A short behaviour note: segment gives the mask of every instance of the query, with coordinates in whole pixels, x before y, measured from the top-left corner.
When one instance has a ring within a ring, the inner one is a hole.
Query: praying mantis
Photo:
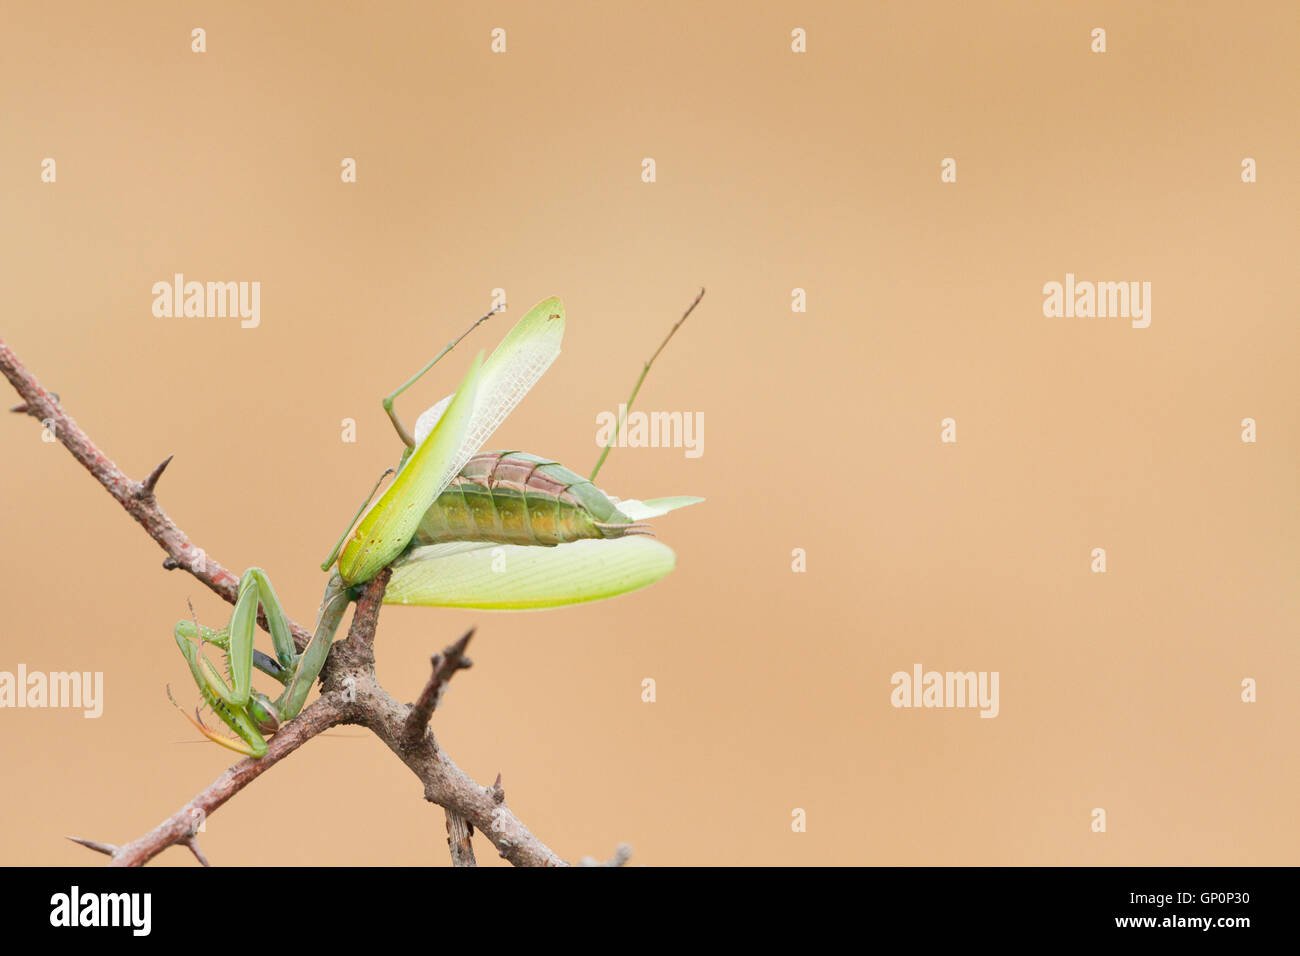
[[[348,604],[383,568],[394,568],[383,603],[506,610],[550,608],[613,597],[653,584],[674,569],[674,551],[653,538],[645,521],[704,499],[684,496],[643,501],[611,498],[591,483],[606,458],[603,454],[588,479],[551,460],[517,451],[479,453],[480,448],[558,356],[565,328],[565,311],[559,298],[548,298],[525,314],[485,361],[480,351],[454,393],[419,415],[413,435],[405,429],[392,404],[492,313],[476,322],[381,403],[404,445],[393,481],[371,507],[382,477],[320,568],[331,573],[310,643],[298,653],[285,612],[266,573],[254,566],[243,573],[228,626],[217,630],[192,621],[179,621],[173,633],[204,703],[236,735],[232,738],[205,725],[197,708],[190,720],[208,739],[252,758],[265,756],[268,736],[300,713],[320,672]],[[251,686],[254,668],[271,677],[285,689],[274,699]],[[275,656],[254,648],[259,606],[264,613]],[[224,673],[203,652],[209,644],[225,653]],[[653,360],[640,373],[633,399]]]

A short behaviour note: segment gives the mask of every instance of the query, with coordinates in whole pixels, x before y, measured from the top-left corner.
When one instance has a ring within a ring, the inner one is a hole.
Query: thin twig
[[[198,825],[209,818],[211,814],[253,781],[321,732],[341,723],[344,712],[336,696],[323,696],[303,710],[298,717],[284,725],[269,741],[266,755],[260,759],[247,758],[228,768],[212,783],[164,821],[142,836],[124,845],[113,856],[111,866],[138,866],[147,862],[169,847],[177,844],[186,845],[194,838]]]
[[[163,512],[152,494],[141,495],[137,492],[144,484],[135,482],[122,472],[114,462],[98,448],[61,406],[53,395],[45,390],[6,344],[0,339],[0,371],[10,382],[23,400],[22,410],[40,422],[49,422],[54,435],[109,493],[146,531],[177,566],[185,569],[229,603],[233,604],[237,596],[239,578],[196,546]],[[311,635],[300,625],[290,623],[299,650],[305,648]],[[264,616],[259,614],[259,622],[266,628]]]
[[[424,735],[427,724],[439,704],[444,689],[457,671],[471,667],[473,662],[464,656],[468,644],[474,634],[475,629],[471,628],[458,641],[446,648],[442,654],[434,654],[431,659],[432,673],[416,703],[411,709],[404,725],[402,739],[405,746],[414,746]]]
[[[474,633],[473,627],[466,634],[442,653],[433,655],[431,659],[432,672],[428,682],[405,720],[401,739],[403,748],[411,748],[427,735],[436,743],[436,739],[428,731],[427,725],[433,713],[440,704],[442,695],[448,683],[458,670],[471,667],[473,662],[463,655]],[[445,809],[449,851],[454,867],[473,867],[477,865],[472,845],[473,825],[462,816],[451,809]]]

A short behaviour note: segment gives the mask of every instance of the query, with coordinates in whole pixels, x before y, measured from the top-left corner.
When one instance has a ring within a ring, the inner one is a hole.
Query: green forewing
[[[517,322],[484,363],[472,418],[461,451],[451,463],[450,474],[455,475],[481,447],[559,355],[565,327],[565,314],[561,299],[552,297],[537,304]],[[421,441],[437,411],[436,404],[417,420],[414,435],[417,442]]]
[[[339,561],[339,573],[346,584],[359,584],[368,581],[405,549],[424,514],[454,476],[456,469],[449,470],[449,463],[456,459],[464,445],[473,414],[482,367],[481,352],[472,364],[449,406],[428,437],[420,443],[378,502],[363,518],[345,547]]]
[[[675,566],[675,555],[669,547],[649,537],[627,537],[611,540],[585,540],[549,547],[480,544],[472,548],[463,543],[418,548],[397,564],[383,601],[393,604],[515,610],[555,607],[609,598],[647,586],[668,574]]]
[[[422,517],[463,466],[474,455],[558,356],[565,326],[563,305],[558,298],[550,298],[533,307],[512,329],[484,363],[481,356],[454,395],[421,414],[415,430],[416,449],[401,465],[396,480],[366,515],[345,548],[338,568],[346,584],[358,584],[368,580],[406,549]]]

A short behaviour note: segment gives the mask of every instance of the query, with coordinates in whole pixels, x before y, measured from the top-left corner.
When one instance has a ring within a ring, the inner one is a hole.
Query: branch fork
[[[477,784],[442,751],[427,724],[452,676],[472,664],[464,654],[473,630],[431,659],[432,674],[415,706],[402,705],[386,692],[374,676],[373,641],[389,570],[367,583],[358,599],[346,639],[335,644],[321,673],[321,696],[271,737],[265,757],[244,759],[226,769],[216,780],[151,831],[121,846],[72,836],[72,841],[109,857],[111,866],[141,866],[171,846],[186,846],[202,865],[209,865],[193,831],[196,813],[205,819],[265,772],[324,731],[344,723],[371,729],[412,771],[423,785],[424,797],[445,809],[451,858],[455,866],[476,865],[470,839],[475,829],[489,839],[502,857],[517,866],[561,866],[568,865],[524,825],[506,805],[499,774],[493,788]],[[208,556],[159,508],[155,496],[157,484],[173,457],[165,458],[142,482],[133,481],[96,445],[31,374],[4,341],[0,339],[0,370],[23,401],[12,410],[51,424],[54,435],[165,552],[164,569],[184,569],[231,605],[237,598],[238,576]],[[299,623],[289,622],[300,651],[311,637]]]

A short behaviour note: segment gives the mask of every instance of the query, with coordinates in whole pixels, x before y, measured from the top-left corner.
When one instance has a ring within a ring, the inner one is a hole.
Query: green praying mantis
[[[189,719],[209,740],[256,759],[267,752],[266,737],[299,714],[325,661],[347,606],[365,584],[390,565],[394,569],[383,600],[392,604],[512,610],[558,607],[616,596],[653,584],[676,565],[673,550],[651,537],[645,521],[704,499],[684,496],[641,501],[612,499],[592,483],[605,455],[587,479],[554,461],[517,451],[478,452],[481,447],[558,356],[566,322],[561,300],[550,297],[524,315],[485,361],[480,351],[454,393],[420,414],[412,436],[394,411],[393,403],[488,316],[475,323],[382,402],[404,446],[394,480],[371,507],[382,477],[321,567],[332,569],[311,640],[299,654],[285,614],[266,573],[255,567],[243,572],[228,627],[217,629],[182,620],[173,633],[205,704],[236,736],[228,736],[204,725],[199,709]],[[251,686],[255,667],[285,688],[274,700]],[[254,648],[259,606],[264,613],[275,656]],[[225,653],[224,674],[203,651],[209,643]],[[653,359],[637,381],[638,390]]]

